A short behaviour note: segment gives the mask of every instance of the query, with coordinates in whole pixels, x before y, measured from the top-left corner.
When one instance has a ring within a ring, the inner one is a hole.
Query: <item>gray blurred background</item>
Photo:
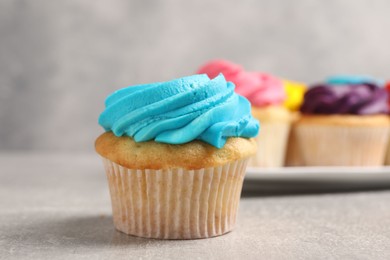
[[[201,64],[210,59],[217,58],[229,59],[243,65],[248,69],[269,72],[282,77],[311,83],[322,79],[329,74],[342,73],[368,74],[385,79],[390,77],[390,0],[331,0],[325,1],[303,0],[244,0],[188,1],[74,0],[59,1],[43,0],[0,0],[0,150],[93,151],[93,141],[102,130],[97,123],[98,114],[104,109],[104,98],[111,92],[119,88],[135,84],[166,80],[194,73]]]

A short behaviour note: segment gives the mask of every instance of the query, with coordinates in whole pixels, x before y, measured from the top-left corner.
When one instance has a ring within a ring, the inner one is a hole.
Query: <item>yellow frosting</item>
[[[292,111],[297,111],[302,103],[304,94],[306,92],[307,86],[302,83],[287,80],[283,80],[283,82],[287,97],[285,101],[284,102],[284,106],[288,109]]]

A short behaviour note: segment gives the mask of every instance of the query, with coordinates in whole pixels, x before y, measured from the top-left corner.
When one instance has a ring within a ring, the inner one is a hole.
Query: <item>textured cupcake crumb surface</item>
[[[249,157],[255,153],[257,148],[256,143],[253,139],[234,137],[229,138],[223,148],[219,149],[201,141],[193,141],[185,144],[175,145],[162,143],[158,143],[154,141],[150,141],[137,143],[130,137],[125,136],[121,137],[117,137],[111,132],[106,132],[97,138],[95,145],[96,151],[102,156],[120,165],[130,169],[171,169],[175,168],[192,169],[197,169],[216,166],[223,165],[229,162]]]

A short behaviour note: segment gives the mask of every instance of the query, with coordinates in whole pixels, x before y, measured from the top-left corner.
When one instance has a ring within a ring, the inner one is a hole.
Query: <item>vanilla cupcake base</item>
[[[390,140],[387,147],[387,150],[385,158],[385,165],[388,166],[390,165]]]
[[[290,131],[287,144],[287,148],[285,162],[285,166],[303,166],[304,164],[301,153],[297,144],[296,145],[297,140],[296,133],[296,123],[299,119],[301,114],[297,113],[294,116],[293,122],[292,122]]]
[[[234,227],[247,163],[247,159],[238,160],[221,166],[191,170],[187,170],[183,168],[156,170],[145,169],[141,170],[125,168],[107,159],[103,158],[111,196],[114,224],[117,229],[127,234],[141,237],[163,239],[194,239],[218,236],[231,231]]]
[[[284,166],[287,144],[291,124],[292,116],[290,112],[285,108],[281,106],[268,106],[263,108],[253,107],[252,105],[252,113],[254,117],[260,121],[260,134],[254,138],[258,147],[257,153],[250,159],[249,166],[256,167],[264,167],[268,168]]]
[[[261,134],[255,138],[258,147],[258,151],[256,155],[250,158],[249,166],[258,167],[281,167],[284,165],[286,150],[287,142],[290,130],[290,123],[280,122],[271,122],[261,121]]]
[[[295,140],[295,150],[301,158],[299,158],[305,166],[380,166],[384,163],[387,144],[389,140],[390,122],[388,118],[384,116],[304,116],[299,121],[294,128]]]

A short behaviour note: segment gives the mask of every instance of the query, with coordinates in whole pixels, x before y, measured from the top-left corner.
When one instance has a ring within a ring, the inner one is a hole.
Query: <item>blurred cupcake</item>
[[[291,122],[291,129],[289,135],[287,146],[286,158],[285,163],[286,166],[300,166],[303,164],[301,156],[296,148],[298,147],[295,144],[296,140],[295,135],[296,135],[295,130],[295,125],[300,116],[300,112],[299,110],[301,105],[303,101],[304,94],[308,88],[305,84],[288,80],[283,80],[284,86],[287,96],[286,100],[284,102],[284,106],[289,109],[292,115]]]
[[[297,148],[301,154],[304,165],[309,166],[378,166],[383,164],[385,158],[386,146],[389,140],[390,122],[388,115],[389,110],[386,91],[372,82],[356,82],[344,77],[343,80],[336,81],[332,77],[327,83],[315,85],[306,92],[301,110],[302,114],[295,127]]]
[[[234,226],[243,180],[248,159],[256,153],[256,143],[251,137],[257,136],[259,124],[251,115],[249,102],[244,98],[234,93],[234,84],[226,82],[222,74],[211,81],[206,75],[196,75],[165,82],[129,87],[116,91],[105,100],[106,107],[99,119],[99,124],[107,131],[97,139],[95,144],[96,150],[103,158],[111,196],[114,223],[117,229],[127,234],[143,237],[165,239],[190,239],[211,237],[221,235],[232,230]]]
[[[284,102],[284,106],[289,110],[292,112],[299,112],[300,107],[303,101],[304,95],[308,87],[304,84],[299,82],[287,80],[283,80],[283,83],[286,94],[286,98]]]
[[[344,84],[351,85],[362,84],[366,83],[373,84],[379,87],[381,87],[384,85],[384,81],[370,76],[364,75],[334,75],[336,76],[329,77],[326,81],[328,84],[333,85],[346,85]]]
[[[385,165],[390,165],[390,139],[389,141],[387,150],[387,154],[385,160]],[[388,101],[389,109],[390,107],[390,81],[385,84],[385,88],[387,92],[389,97]]]
[[[233,82],[236,86],[235,91],[239,94],[245,96],[251,103],[253,116],[261,122],[261,134],[256,139],[258,146],[258,152],[250,162],[250,166],[261,167],[280,167],[284,164],[287,140],[290,128],[290,123],[291,119],[290,112],[282,105],[286,97],[284,87],[282,81],[268,74],[255,72],[247,72],[240,66],[231,62],[223,60],[213,60],[201,67],[198,71],[199,74],[207,74],[210,78],[214,78],[221,73],[225,76],[226,80]]]

